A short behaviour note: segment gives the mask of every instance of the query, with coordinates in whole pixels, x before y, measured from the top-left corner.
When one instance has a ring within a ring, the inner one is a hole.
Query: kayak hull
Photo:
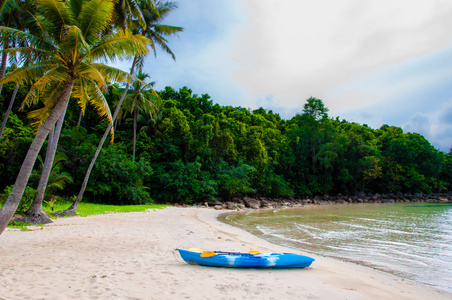
[[[315,259],[310,257],[291,253],[274,253],[260,254],[238,253],[217,252],[213,255],[205,257],[201,256],[203,252],[192,251],[177,249],[184,261],[190,264],[195,264],[207,266],[242,268],[302,268],[309,267]]]

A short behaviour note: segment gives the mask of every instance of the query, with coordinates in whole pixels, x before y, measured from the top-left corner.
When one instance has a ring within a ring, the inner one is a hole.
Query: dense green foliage
[[[132,121],[126,119],[117,124],[114,143],[105,146],[95,166],[84,197],[85,201],[109,204],[139,204],[152,202],[167,203],[191,203],[220,197],[227,199],[236,194],[274,197],[334,194],[387,193],[400,192],[425,193],[446,191],[452,189],[452,153],[445,154],[437,150],[422,135],[403,132],[401,128],[384,125],[379,129],[328,117],[328,110],[318,98],[307,99],[303,112],[288,120],[283,120],[279,115],[261,108],[253,111],[240,107],[222,106],[213,103],[208,95],[195,96],[189,88],[183,88],[178,91],[168,87],[158,93],[162,100],[160,110],[154,117],[141,111],[137,121],[136,158],[132,159],[133,138]],[[67,159],[61,162],[63,171],[69,173],[73,181],[67,184],[64,190],[54,192],[69,199],[78,192],[89,163],[106,125],[91,109],[87,109],[80,126],[76,126],[79,118],[79,110],[72,100],[58,149],[66,155]],[[34,133],[24,112],[18,113],[16,108],[8,121],[7,130],[0,143],[0,191],[4,191],[5,187],[14,183],[15,176]],[[122,90],[112,84],[106,97],[112,107]],[[0,96],[7,100],[13,89],[7,86]],[[2,113],[7,101],[3,100],[0,106]]]

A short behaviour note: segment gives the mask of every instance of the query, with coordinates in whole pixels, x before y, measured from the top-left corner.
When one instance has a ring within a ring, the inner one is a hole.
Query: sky
[[[452,145],[452,1],[447,0],[267,0],[179,0],[177,8],[162,23],[184,27],[184,31],[168,39],[168,44],[176,56],[176,61],[160,50],[155,57],[149,54],[144,69],[156,82],[155,89],[160,90],[167,86],[177,89],[186,86],[199,95],[208,94],[214,103],[255,109],[261,107],[280,114],[286,120],[301,112],[307,99],[312,96],[321,99],[329,111],[329,116],[378,128],[384,124],[401,127],[406,132],[420,133],[441,151],[448,152]]]

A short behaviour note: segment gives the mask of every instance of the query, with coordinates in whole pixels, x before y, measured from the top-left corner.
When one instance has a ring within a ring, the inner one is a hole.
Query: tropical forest
[[[0,107],[2,122],[0,139],[0,234],[15,213],[41,215],[43,203],[58,201],[72,203],[67,211],[75,211],[79,202],[125,205],[152,203],[187,204],[230,199],[237,196],[259,196],[273,198],[390,193],[429,194],[447,192],[452,189],[452,152],[444,153],[433,146],[421,134],[404,132],[401,128],[389,124],[376,128],[329,116],[323,101],[314,97],[300,101],[301,112],[288,120],[265,108],[254,109],[219,105],[208,94],[196,95],[189,87],[153,89],[154,74],[146,74],[142,68],[148,60],[155,59],[156,49],[173,58],[178,54],[171,51],[168,41],[171,37],[183,33],[183,28],[165,24],[165,17],[178,7],[173,2],[144,0],[35,0],[2,0],[0,8],[1,62],[0,82],[1,86]],[[130,71],[126,72],[113,67],[115,61],[130,61]]]

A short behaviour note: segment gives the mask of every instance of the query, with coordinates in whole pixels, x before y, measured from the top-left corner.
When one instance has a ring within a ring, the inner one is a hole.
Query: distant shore
[[[326,257],[305,253],[270,243],[241,230],[218,221],[217,217],[224,211],[197,207],[186,208],[170,207],[165,209],[138,213],[131,213],[58,219],[52,224],[35,228],[31,231],[22,231],[8,228],[0,237],[0,299],[207,299],[448,299],[452,298],[450,293],[358,265]],[[263,252],[292,252],[311,256],[317,259],[310,268],[290,270],[212,268],[185,264],[176,254],[174,249],[191,247],[212,250],[240,251],[259,250]]]
[[[295,197],[288,197],[276,199],[267,197],[261,197],[257,196],[253,197],[233,197],[229,200],[224,200],[220,198],[216,201],[208,201],[197,203],[197,206],[206,207],[212,207],[218,210],[225,209],[231,210],[254,209],[261,209],[284,208],[308,205],[348,204],[351,203],[386,203],[409,202],[449,203],[452,203],[452,192],[434,193],[430,194],[418,193],[413,194],[403,193],[360,195],[351,196],[349,195],[331,195],[307,197],[303,198]]]

